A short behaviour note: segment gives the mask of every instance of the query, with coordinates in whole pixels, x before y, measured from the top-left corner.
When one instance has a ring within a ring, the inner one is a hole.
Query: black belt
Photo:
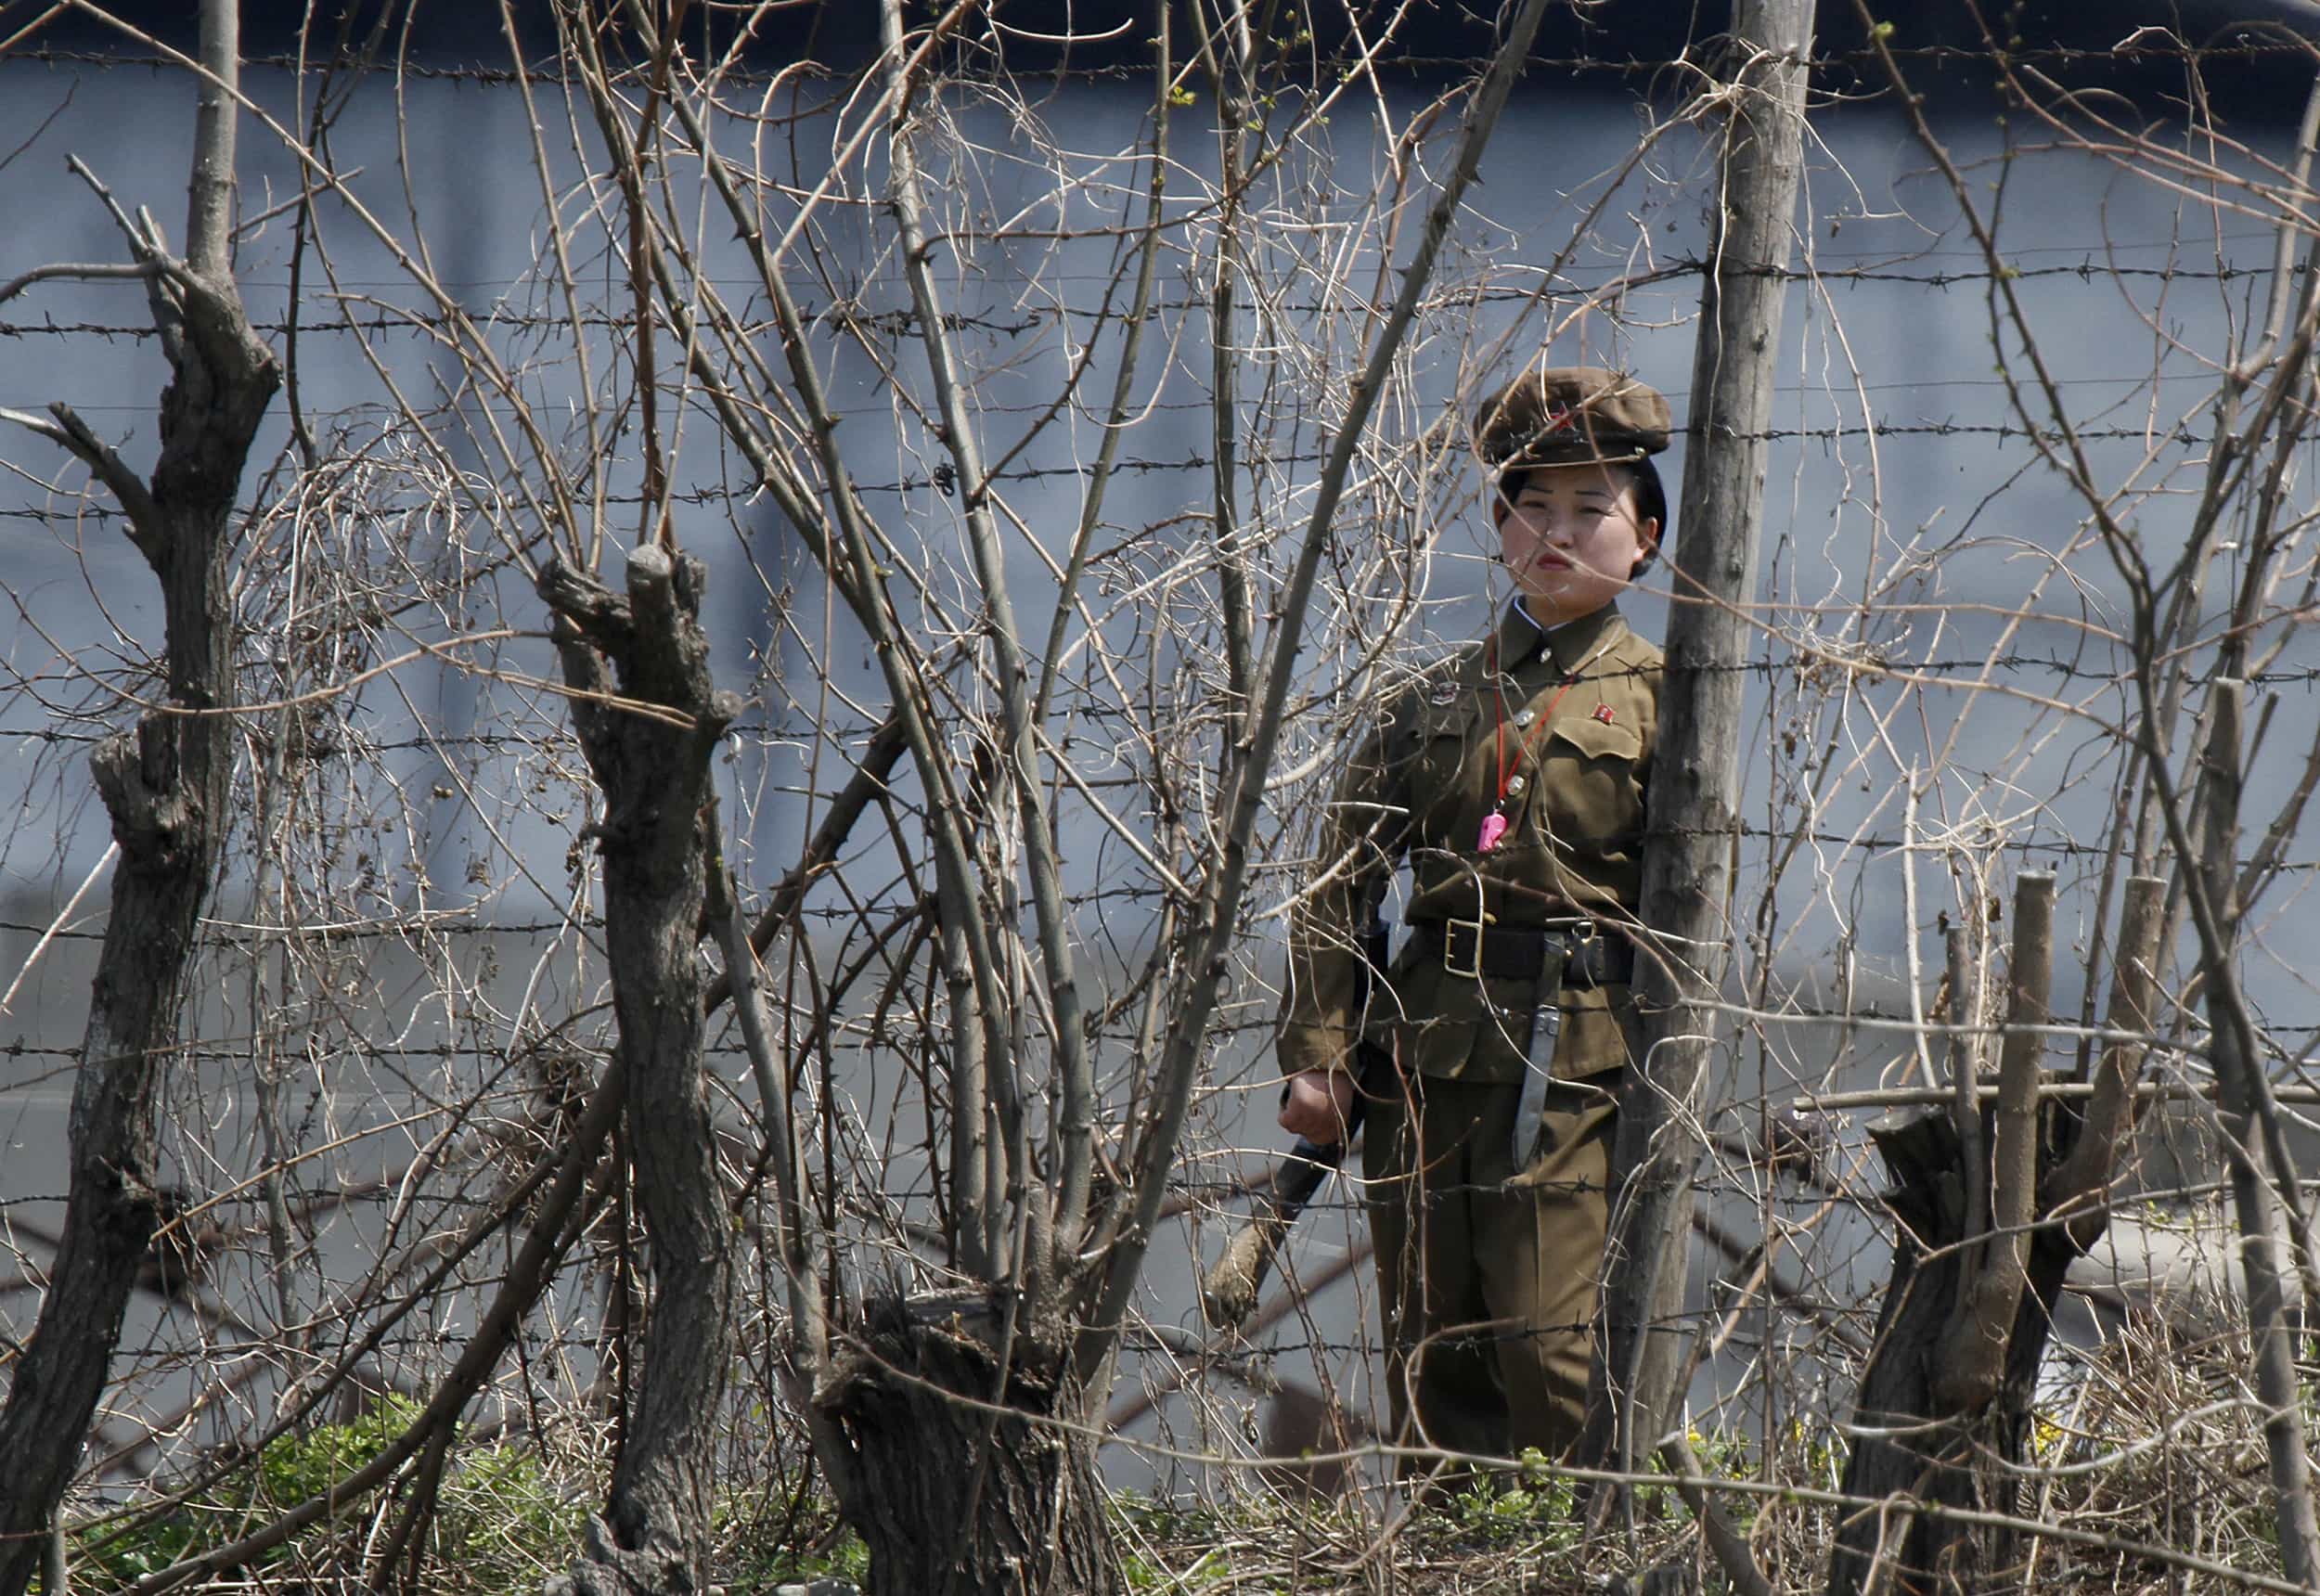
[[[1576,988],[1630,983],[1634,967],[1634,948],[1624,937],[1603,933],[1589,920],[1573,920],[1568,927],[1525,927],[1461,920],[1408,921],[1425,959],[1439,960],[1449,972],[1472,979],[1482,976],[1535,981],[1544,966],[1550,937],[1562,943],[1565,948],[1564,985]]]

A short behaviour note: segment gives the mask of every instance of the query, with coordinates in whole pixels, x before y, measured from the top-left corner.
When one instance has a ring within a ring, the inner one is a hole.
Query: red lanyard
[[[1507,758],[1503,689],[1499,689],[1493,696],[1497,768],[1493,808],[1482,823],[1476,844],[1477,853],[1489,853],[1500,844],[1511,825],[1504,812],[1511,775],[1533,753],[1552,723],[1554,711],[1586,669],[1603,650],[1599,648],[1568,671],[1533,726],[1521,740],[1512,764]],[[1490,676],[1495,683],[1502,679],[1497,666],[1497,645],[1494,637],[1491,645]]]
[[[1513,770],[1532,755],[1549,726],[1555,709],[1577,681],[1576,673],[1566,676],[1540,714],[1536,725],[1530,728],[1519,743],[1515,759],[1511,766],[1506,755],[1504,702],[1502,694],[1496,701],[1496,734],[1497,769],[1494,813],[1502,810],[1507,794],[1509,780]]]

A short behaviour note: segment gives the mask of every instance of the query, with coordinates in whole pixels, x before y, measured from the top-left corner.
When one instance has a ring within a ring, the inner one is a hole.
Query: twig
[[[63,447],[86,465],[122,506],[129,536],[149,561],[160,560],[162,545],[158,509],[145,483],[111,446],[97,436],[69,405],[58,401],[48,405],[53,421],[17,410],[0,408],[0,419],[19,425]]]
[[[1063,899],[1060,859],[1041,781],[1029,679],[985,475],[977,427],[970,412],[932,274],[910,115],[911,90],[900,0],[882,0],[882,36],[893,68],[890,197],[946,445],[957,469],[973,562],[981,590],[1005,731],[1004,777],[1016,805],[1038,943],[1048,986],[1061,1115],[1055,1130],[1061,1163],[1051,1210],[1034,1226],[1035,1244],[1076,1236],[1086,1213],[1092,1178],[1095,1126],[1093,1070]],[[1047,1256],[1024,1281],[1036,1298],[1038,1281],[1056,1261]],[[1012,1062],[1002,1056],[988,1062],[994,1075]],[[1043,1192],[1027,1199],[1036,1210],[1047,1204]]]
[[[571,1222],[597,1153],[619,1115],[624,1097],[622,1069],[615,1055],[599,1082],[527,1238],[509,1265],[501,1288],[470,1333],[457,1363],[413,1422],[366,1465],[336,1482],[326,1491],[286,1511],[263,1528],[238,1540],[139,1577],[133,1588],[145,1596],[240,1567],[324,1517],[333,1515],[393,1478],[441,1427],[453,1424],[496,1366],[566,1249],[577,1238],[579,1227]]]
[[[34,284],[58,278],[87,280],[132,279],[151,277],[159,268],[155,264],[145,262],[135,264],[53,264],[33,268],[0,285],[0,303],[4,303]]]
[[[1128,423],[1143,330],[1153,313],[1153,290],[1162,233],[1168,158],[1169,109],[1174,82],[1170,68],[1170,5],[1167,0],[1154,0],[1154,37],[1157,53],[1151,165],[1143,238],[1140,247],[1137,283],[1122,333],[1115,380],[1095,462],[1089,469],[1080,514],[1051,617],[1032,712],[1035,723],[1044,725],[1064,651],[1064,636]]]
[[[119,843],[114,841],[107,849],[34,944],[5,994],[0,994],[0,1013],[7,1012],[14,998],[59,930],[68,922],[98,879],[119,856]]]
[[[1675,1479],[1676,1488],[1701,1526],[1705,1541],[1740,1596],[1775,1596],[1774,1589],[1757,1565],[1746,1538],[1734,1527],[1721,1507],[1704,1487],[1709,1484],[1684,1433],[1671,1433],[1662,1443],[1658,1453]]]

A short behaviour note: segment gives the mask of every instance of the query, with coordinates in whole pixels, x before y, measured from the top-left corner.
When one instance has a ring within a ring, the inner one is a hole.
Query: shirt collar
[[[1614,627],[1624,625],[1616,602],[1555,627],[1544,629],[1529,613],[1518,597],[1510,603],[1496,633],[1499,669],[1512,671],[1529,662],[1543,644],[1565,675],[1577,671],[1611,636]]]

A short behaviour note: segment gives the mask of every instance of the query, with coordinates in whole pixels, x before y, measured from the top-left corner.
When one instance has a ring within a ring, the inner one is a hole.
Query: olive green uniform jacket
[[[1662,654],[1610,607],[1546,633],[1511,608],[1492,636],[1454,654],[1399,694],[1351,755],[1321,831],[1318,878],[1291,920],[1289,981],[1277,1051],[1283,1071],[1347,1069],[1358,1038],[1397,1045],[1406,1073],[1481,1082],[1520,1081],[1526,1068],[1520,1036],[1509,1036],[1500,1013],[1510,1001],[1527,1007],[1527,985],[1450,975],[1424,937],[1407,938],[1386,982],[1366,982],[1361,942],[1398,865],[1407,860],[1412,883],[1401,919],[1414,926],[1481,919],[1486,941],[1491,926],[1534,927],[1584,914],[1614,939],[1631,920],[1640,885],[1645,797],[1656,740]],[[1624,987],[1566,987],[1553,1075],[1569,1080],[1626,1063],[1627,1046],[1612,1009],[1625,998]],[[1502,841],[1487,854],[1476,847],[1485,820],[1497,807],[1509,822]]]

